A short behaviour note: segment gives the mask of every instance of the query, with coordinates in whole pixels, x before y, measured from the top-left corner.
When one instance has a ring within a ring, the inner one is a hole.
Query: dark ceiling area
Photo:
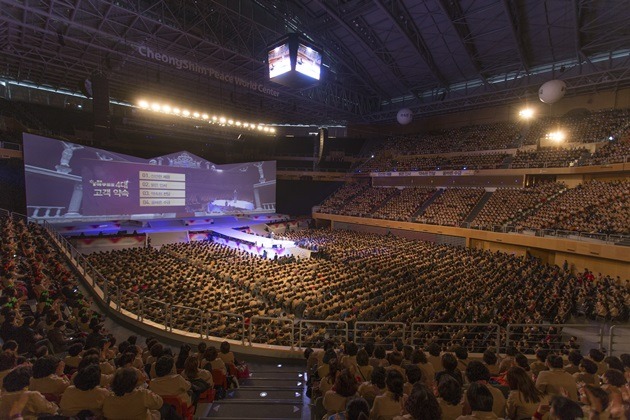
[[[78,84],[96,71],[108,76],[111,98],[134,103],[141,97],[232,113],[240,117],[263,119],[270,123],[339,124],[367,124],[394,122],[398,109],[409,108],[417,115],[432,115],[507,103],[519,99],[536,99],[539,85],[556,77],[565,81],[569,95],[630,86],[630,8],[627,0],[221,0],[117,0],[0,0],[0,78],[77,91]],[[303,89],[288,88],[268,81],[265,47],[289,32],[298,32],[324,49],[322,82],[317,86]]]

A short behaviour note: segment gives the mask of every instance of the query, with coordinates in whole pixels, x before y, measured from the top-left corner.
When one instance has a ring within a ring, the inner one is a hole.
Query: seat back
[[[186,403],[176,396],[168,395],[170,396],[161,396],[162,400],[163,400],[164,404],[168,404],[174,407],[177,413],[185,420],[192,420],[195,410],[195,406],[188,406]]]

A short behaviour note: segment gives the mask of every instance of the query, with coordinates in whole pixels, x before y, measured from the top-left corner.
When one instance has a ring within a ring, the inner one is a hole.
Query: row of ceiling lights
[[[228,126],[238,128],[253,130],[257,130],[264,133],[275,134],[276,132],[276,128],[259,123],[244,122],[223,116],[211,115],[194,111],[192,112],[183,107],[172,106],[168,104],[161,104],[157,102],[150,102],[146,100],[138,100],[138,107],[141,109],[168,114],[205,121],[211,124],[217,124],[223,126]]]

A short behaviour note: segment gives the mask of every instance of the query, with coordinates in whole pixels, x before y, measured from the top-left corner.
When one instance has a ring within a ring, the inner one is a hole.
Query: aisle
[[[240,387],[229,391],[227,397],[222,400],[218,400],[211,404],[199,405],[197,413],[200,419],[239,419],[243,420],[252,419],[266,419],[270,420],[291,419],[301,419],[306,420],[310,418],[309,401],[305,395],[306,385],[303,361],[280,361],[268,359],[270,361],[260,362],[248,362],[251,374],[249,379],[241,381]]]

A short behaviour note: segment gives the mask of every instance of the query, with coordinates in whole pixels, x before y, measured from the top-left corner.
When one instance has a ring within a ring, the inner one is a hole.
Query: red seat
[[[215,386],[220,386],[224,388],[226,391],[228,388],[227,377],[223,372],[222,370],[218,369],[213,369],[212,372],[213,381]]]
[[[192,420],[195,412],[195,406],[188,406],[186,403],[176,396],[161,396],[162,400],[163,400],[164,404],[168,404],[172,405],[180,416],[185,420]]]
[[[200,394],[199,398],[198,403],[212,403],[214,400],[216,395],[216,391],[212,388],[207,389],[207,390]]]

